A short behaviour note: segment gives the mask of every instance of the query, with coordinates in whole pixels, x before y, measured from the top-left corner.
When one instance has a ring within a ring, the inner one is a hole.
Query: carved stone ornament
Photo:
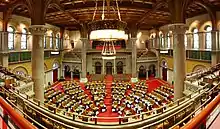
[[[29,32],[30,30],[31,34],[36,35],[44,35],[46,32],[48,28],[44,25],[33,25],[29,27]]]
[[[185,34],[185,33],[188,28],[189,27],[185,24],[181,23],[176,23],[178,24],[172,24],[168,25],[169,31],[170,29],[173,33],[174,34]]]

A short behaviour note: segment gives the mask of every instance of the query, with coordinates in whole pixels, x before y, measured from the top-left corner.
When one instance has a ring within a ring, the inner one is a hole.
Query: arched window
[[[195,49],[199,49],[199,41],[198,30],[199,29],[195,28],[193,30],[193,48]]]
[[[60,48],[59,47],[60,42],[60,38],[58,37],[60,37],[58,33],[56,36],[56,49]]]
[[[22,30],[21,41],[21,49],[23,50],[27,49],[27,29],[23,28]]]
[[[206,49],[211,49],[212,45],[211,37],[212,39],[211,34],[212,29],[211,26],[207,26],[205,29],[206,33],[205,37],[206,43]]]
[[[168,32],[167,37],[167,47],[170,48],[171,44],[170,34]]]
[[[14,48],[14,37],[15,29],[11,26],[9,26],[7,30],[8,32],[8,48],[9,50],[13,50]]]
[[[44,47],[46,50],[46,33],[44,36]]]
[[[187,34],[185,34],[184,37],[184,42],[186,48],[187,46]]]
[[[155,40],[153,35],[152,34],[150,38],[152,45],[153,49],[155,46]]]
[[[51,33],[50,38],[50,48],[53,48],[53,33]]]
[[[163,34],[160,34],[160,40],[161,48],[164,48],[164,41]]]

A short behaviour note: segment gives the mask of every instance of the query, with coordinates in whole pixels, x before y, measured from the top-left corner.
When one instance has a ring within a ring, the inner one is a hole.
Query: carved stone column
[[[1,65],[4,67],[8,67],[8,53],[9,55],[8,48],[8,32],[2,32],[1,35]]]
[[[44,102],[44,67],[44,35],[47,29],[46,29],[44,25],[34,25],[30,26],[29,30],[31,33],[33,37],[32,48],[32,78],[34,82],[34,86],[35,98],[41,101],[42,102]]]
[[[86,50],[86,46],[89,42],[88,38],[81,38],[82,44],[81,56],[82,60],[82,75],[80,79],[80,82],[86,83],[88,80],[86,76],[87,73],[86,62],[87,64],[86,59],[86,54],[87,54]]]
[[[148,69],[146,69],[146,80],[150,79],[148,77]]]
[[[174,99],[176,100],[182,97],[183,97],[184,83],[186,71],[185,70],[185,63],[186,57],[185,53],[184,36],[185,32],[187,28],[185,24],[179,23],[176,24],[172,24],[168,26],[171,31],[172,29],[174,42],[173,50],[174,68]]]
[[[114,70],[113,74],[117,74],[116,71],[116,59],[114,59],[114,66],[113,70]]]
[[[105,62],[103,58],[102,60],[102,65],[103,63],[102,68],[102,74],[105,74]]]
[[[73,79],[73,71],[71,69],[70,73],[71,71],[71,82]]]
[[[130,41],[132,45],[132,75],[131,82],[135,83],[136,82],[138,81],[137,74],[136,61],[137,63],[137,48],[136,44],[137,38],[131,38]]]

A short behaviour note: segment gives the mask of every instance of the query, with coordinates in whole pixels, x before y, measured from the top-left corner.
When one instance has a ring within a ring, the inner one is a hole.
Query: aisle
[[[103,119],[99,118],[98,121],[101,122],[118,122],[118,119],[112,118],[111,117],[118,117],[118,113],[113,113],[112,110],[112,97],[111,88],[113,80],[113,76],[111,75],[106,75],[106,93],[107,93],[105,98],[104,101],[105,104],[107,108],[107,111],[102,113],[99,113],[98,116],[101,117],[109,117],[108,119]]]

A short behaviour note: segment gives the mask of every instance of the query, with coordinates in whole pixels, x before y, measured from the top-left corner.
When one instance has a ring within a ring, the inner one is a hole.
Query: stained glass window
[[[170,34],[168,32],[167,37],[167,47],[170,48],[171,44]]]
[[[187,34],[185,34],[184,37],[184,42],[186,48],[187,46]]]
[[[60,41],[59,34],[57,34],[56,37],[56,49],[60,48],[59,47]]]
[[[211,33],[212,29],[211,26],[207,26],[206,29],[206,37],[205,35],[206,43],[206,49],[211,49],[212,45],[211,37],[212,39]]]
[[[44,36],[44,48],[46,48],[46,33]]]
[[[164,48],[164,41],[163,34],[160,34],[160,40],[161,48]]]
[[[155,46],[155,40],[153,35],[151,35],[150,39],[152,42],[151,41],[152,44],[153,49]]]
[[[53,48],[53,33],[51,33],[50,38],[50,48]]]
[[[8,48],[9,50],[13,50],[14,48],[14,37],[15,29],[13,27],[9,26],[7,30],[8,32]]]
[[[21,49],[23,50],[27,49],[27,31],[24,27],[22,30],[21,41]]]
[[[193,48],[195,49],[199,49],[199,42],[198,29],[194,28],[196,29],[193,29]]]

